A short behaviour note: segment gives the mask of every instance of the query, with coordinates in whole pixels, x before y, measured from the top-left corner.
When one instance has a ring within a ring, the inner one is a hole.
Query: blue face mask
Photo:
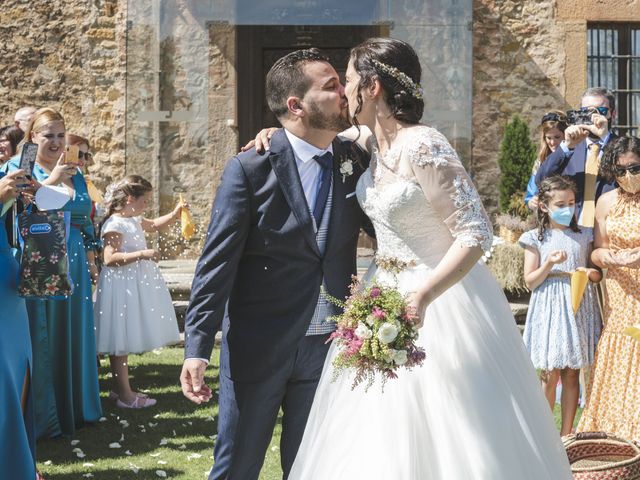
[[[566,226],[570,226],[572,220],[574,216],[575,208],[573,205],[568,207],[564,207],[558,208],[554,211],[550,210],[549,211],[550,218],[555,222],[561,225]]]

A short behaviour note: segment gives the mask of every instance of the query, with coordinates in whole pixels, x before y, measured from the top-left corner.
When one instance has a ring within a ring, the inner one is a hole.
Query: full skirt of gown
[[[426,359],[423,365],[410,371],[400,368],[398,378],[387,381],[383,392],[378,381],[366,391],[363,384],[352,390],[353,372],[344,372],[333,382],[332,362],[336,352],[335,343],[330,349],[305,432],[291,475],[290,480],[358,479],[445,480],[525,480],[572,479],[567,458],[548,406],[542,396],[537,378],[504,295],[486,267],[479,262],[464,279],[445,292],[428,307],[418,342],[426,351]],[[399,291],[410,292],[429,275],[430,269],[423,265],[403,271],[396,277]],[[379,269],[375,274],[378,282],[395,285],[394,276]]]

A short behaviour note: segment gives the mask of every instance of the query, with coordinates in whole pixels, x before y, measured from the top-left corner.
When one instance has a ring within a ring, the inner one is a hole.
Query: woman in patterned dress
[[[604,311],[604,326],[596,354],[589,398],[577,431],[602,431],[631,439],[640,438],[640,342],[622,333],[625,328],[637,323],[640,316],[640,139],[633,137],[622,137],[608,145],[602,158],[599,175],[610,180],[615,179],[620,187],[601,196],[596,207],[595,238],[592,259],[595,264],[607,269]]]

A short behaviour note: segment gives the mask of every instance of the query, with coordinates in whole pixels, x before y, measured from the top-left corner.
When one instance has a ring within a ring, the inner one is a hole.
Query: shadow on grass
[[[166,478],[174,478],[184,473],[184,471],[173,469],[141,469],[135,472],[131,469],[104,469],[106,470],[92,469],[91,472],[95,478],[101,479],[102,478],[114,480],[139,480],[158,479],[162,478],[156,472],[156,470],[163,470],[166,474]],[[47,480],[77,480],[85,478],[76,473],[71,473],[67,474],[57,474],[53,477],[47,477]]]

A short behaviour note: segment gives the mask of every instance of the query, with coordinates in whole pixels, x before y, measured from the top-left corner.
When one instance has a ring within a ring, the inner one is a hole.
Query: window
[[[587,56],[588,82],[589,87],[603,86],[611,89],[616,96],[617,111],[618,115],[615,124],[620,135],[640,135],[640,24],[614,23],[593,23],[588,26]]]

